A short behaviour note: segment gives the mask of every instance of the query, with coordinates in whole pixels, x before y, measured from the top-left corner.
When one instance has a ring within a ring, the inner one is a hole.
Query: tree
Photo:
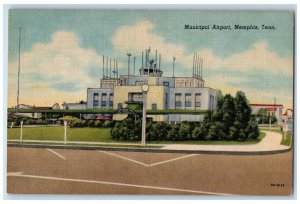
[[[236,93],[235,100],[235,121],[234,126],[236,131],[237,132],[233,134],[234,138],[240,140],[245,140],[247,137],[246,129],[251,118],[251,114],[252,110],[246,97],[244,93],[245,92],[239,91]]]
[[[267,112],[264,108],[260,108],[257,114],[259,117],[259,122],[262,123],[262,124],[267,122]]]

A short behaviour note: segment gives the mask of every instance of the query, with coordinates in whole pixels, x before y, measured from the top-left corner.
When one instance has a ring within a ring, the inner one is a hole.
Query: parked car
[[[98,116],[94,119],[96,120],[103,121],[112,120],[112,117],[108,116]]]

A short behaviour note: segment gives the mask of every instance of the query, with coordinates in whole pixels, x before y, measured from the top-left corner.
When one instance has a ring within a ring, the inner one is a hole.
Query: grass
[[[110,132],[110,128],[67,128],[67,140],[70,141],[77,141],[100,142],[114,142],[114,141],[111,137]],[[23,128],[23,139],[26,140],[42,140],[59,141],[63,141],[64,135],[64,128],[63,126],[59,126],[57,127],[27,127]],[[8,128],[8,139],[19,139],[20,137],[20,128],[11,128],[13,129]]]
[[[123,142],[113,140],[110,133],[110,128],[90,128],[67,128],[67,141],[70,142],[74,141],[91,142],[123,143]],[[63,141],[64,133],[64,126],[48,127],[23,127],[23,140],[39,140],[44,141],[42,140],[57,141]],[[255,140],[247,141],[192,141],[194,140],[186,141],[150,141],[146,143],[150,144],[190,144],[213,145],[240,145],[255,144],[261,141],[265,137],[265,133],[261,132],[259,137]],[[20,128],[8,128],[8,139],[20,139]],[[124,141],[124,143],[132,143],[136,143],[136,141]],[[113,146],[114,144],[110,144]]]
[[[90,146],[105,147],[115,147],[136,148],[145,148],[158,149],[164,147],[162,146],[148,146],[150,145],[142,146],[138,145],[140,144],[133,145],[129,145],[107,144],[80,144],[69,142],[68,143],[63,145],[68,146],[82,146],[82,145],[86,146]],[[23,143],[28,144],[39,144],[43,142],[29,142],[23,141]],[[11,144],[20,143],[19,141],[15,142],[15,141],[13,142],[8,142],[8,144]],[[46,144],[52,145],[56,145],[59,143],[50,143],[52,142]]]
[[[283,145],[290,146],[291,144],[292,139],[292,135],[291,131],[288,131],[286,134],[286,140],[284,140],[284,133],[285,132],[281,131],[281,127],[279,126],[275,126],[277,127],[272,127],[271,130],[269,128],[265,127],[262,128],[262,127],[259,129],[273,132],[280,133],[282,136],[281,145]]]

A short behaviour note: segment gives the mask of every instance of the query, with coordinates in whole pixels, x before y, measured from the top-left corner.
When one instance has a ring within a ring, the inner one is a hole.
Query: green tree
[[[233,139],[244,140],[247,138],[247,134],[246,129],[251,118],[251,114],[252,110],[246,97],[244,93],[245,92],[239,91],[236,93],[235,100],[235,115],[236,113],[234,127],[236,131],[236,133],[233,133]]]

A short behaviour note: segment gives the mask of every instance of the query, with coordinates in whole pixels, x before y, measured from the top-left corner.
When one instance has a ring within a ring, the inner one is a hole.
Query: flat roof
[[[249,104],[252,106],[284,106],[281,104]]]

